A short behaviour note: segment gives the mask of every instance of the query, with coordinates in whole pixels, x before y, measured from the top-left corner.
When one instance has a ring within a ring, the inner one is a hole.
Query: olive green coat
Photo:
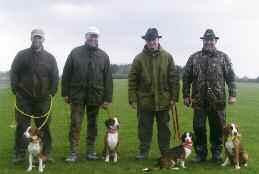
[[[137,103],[140,110],[158,111],[165,110],[169,110],[169,105],[171,100],[178,101],[179,85],[179,78],[174,61],[171,55],[166,51],[160,47],[158,51],[152,52],[145,47],[141,53],[136,56],[133,62],[128,78],[128,86],[129,104]]]

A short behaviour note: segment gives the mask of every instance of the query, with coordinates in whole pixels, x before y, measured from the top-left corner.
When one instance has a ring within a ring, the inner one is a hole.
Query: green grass
[[[141,169],[147,167],[151,167],[155,164],[155,160],[159,155],[156,137],[156,131],[154,128],[154,134],[150,157],[147,161],[142,162],[134,160],[138,145],[136,112],[129,107],[127,100],[127,80],[115,80],[114,97],[114,102],[112,108],[113,112],[117,114],[121,122],[120,137],[121,137],[120,146],[120,158],[117,164],[110,163],[108,164],[101,160],[93,162],[84,160],[85,142],[85,121],[82,129],[81,146],[80,145],[82,159],[77,164],[68,164],[63,161],[69,150],[68,145],[69,109],[64,103],[59,93],[54,99],[54,107],[51,128],[53,139],[53,156],[56,161],[54,164],[48,164],[44,172],[45,174],[64,173],[82,174],[89,173],[93,174],[104,173],[142,173]],[[230,167],[223,168],[217,165],[207,162],[203,164],[191,164],[188,158],[187,165],[187,169],[176,171],[167,170],[157,171],[151,173],[191,173],[202,174],[207,173],[211,174],[230,173],[242,173],[246,174],[259,173],[259,155],[258,151],[259,135],[258,137],[259,130],[258,126],[259,120],[259,84],[240,84],[238,86],[238,102],[233,106],[228,107],[227,112],[227,120],[239,123],[241,128],[243,143],[250,155],[250,159],[248,168],[242,168],[239,172]],[[0,143],[0,174],[8,173],[17,174],[26,173],[27,163],[19,165],[12,165],[11,158],[13,153],[14,131],[16,131],[8,126],[14,121],[14,112],[13,110],[14,98],[9,89],[0,90]],[[192,111],[183,107],[181,100],[178,105],[178,109],[180,114],[180,124],[181,130],[192,130]],[[105,130],[104,125],[104,120],[108,117],[102,110],[99,115],[99,132],[97,146],[97,152],[100,153],[103,147],[103,138]],[[35,167],[31,173],[38,173]],[[172,138],[172,146],[176,145]],[[191,158],[195,155],[193,152]]]

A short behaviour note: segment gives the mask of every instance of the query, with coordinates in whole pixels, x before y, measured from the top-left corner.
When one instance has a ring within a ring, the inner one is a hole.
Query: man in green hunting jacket
[[[74,162],[78,160],[78,151],[81,127],[85,111],[87,112],[87,126],[86,149],[86,159],[91,160],[95,160],[98,158],[95,151],[95,145],[97,133],[97,119],[99,108],[102,107],[106,108],[112,103],[113,84],[109,58],[107,54],[102,50],[98,46],[99,30],[95,27],[90,27],[85,35],[86,41],[84,45],[74,48],[69,55],[64,68],[62,78],[62,95],[64,98],[66,103],[69,103],[71,107],[71,122],[69,135],[70,149],[70,153],[66,161],[69,162]]]
[[[142,52],[135,57],[128,78],[128,84],[129,104],[135,109],[137,109],[138,114],[138,137],[140,142],[139,149],[139,153],[136,157],[136,159],[143,160],[148,158],[152,136],[154,118],[156,117],[158,133],[158,143],[161,154],[168,150],[170,143],[170,137],[171,135],[169,127],[169,122],[170,118],[168,110],[172,106],[178,101],[179,83],[179,79],[173,59],[171,55],[160,46],[159,42],[159,38],[161,38],[156,28],[149,28],[146,33],[142,38],[147,42]]]

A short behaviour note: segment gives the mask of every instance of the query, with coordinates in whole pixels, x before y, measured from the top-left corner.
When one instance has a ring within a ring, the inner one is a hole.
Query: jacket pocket
[[[140,109],[145,110],[150,110],[155,107],[154,99],[154,95],[152,93],[142,92],[137,92],[138,103],[140,108]]]

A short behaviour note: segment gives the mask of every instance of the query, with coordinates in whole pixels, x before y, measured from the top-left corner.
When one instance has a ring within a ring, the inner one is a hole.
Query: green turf
[[[101,160],[93,162],[83,160],[85,148],[85,121],[82,131],[80,150],[82,159],[77,164],[68,164],[63,161],[68,152],[68,138],[69,116],[69,108],[64,103],[59,93],[54,99],[54,107],[51,128],[53,139],[53,156],[57,162],[48,165],[44,172],[45,174],[64,173],[82,174],[93,173],[141,173],[142,168],[153,166],[157,157],[159,156],[156,136],[154,136],[152,146],[150,159],[143,162],[136,161],[134,157],[137,151],[138,142],[136,128],[136,112],[128,106],[127,97],[127,80],[115,80],[114,89],[114,102],[112,108],[113,112],[118,115],[121,123],[120,136],[121,138],[119,152],[120,150],[120,158],[117,164],[110,163],[108,164]],[[192,164],[189,159],[186,164],[188,168],[178,171],[167,170],[157,171],[151,173],[187,173],[202,174],[207,173],[211,174],[230,173],[242,173],[246,174],[259,173],[259,155],[258,151],[259,137],[258,135],[259,131],[258,125],[259,121],[259,84],[238,84],[238,101],[235,106],[228,107],[227,112],[228,113],[227,120],[239,123],[241,128],[243,143],[250,155],[250,159],[248,168],[242,168],[239,172],[230,167],[223,168],[220,166],[207,162],[203,164]],[[26,173],[27,163],[15,166],[11,162],[14,134],[14,130],[8,126],[14,121],[14,114],[13,110],[14,98],[9,89],[4,89],[0,91],[0,153],[0,174],[7,173],[17,174]],[[180,114],[180,118],[181,130],[192,130],[192,113],[190,109],[184,108],[181,100],[178,105],[178,109]],[[102,151],[103,146],[104,126],[104,120],[107,116],[102,110],[99,116],[99,132],[97,146],[98,154]],[[177,145],[172,139],[171,145]],[[31,173],[37,173],[35,167]],[[155,129],[153,134],[156,135]],[[191,157],[194,156],[194,152]]]

